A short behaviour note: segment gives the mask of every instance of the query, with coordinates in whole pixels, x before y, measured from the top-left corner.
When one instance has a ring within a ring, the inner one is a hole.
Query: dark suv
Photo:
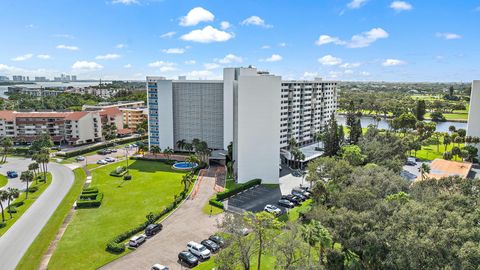
[[[301,205],[301,199],[298,197],[294,195],[290,194],[286,195],[285,195],[280,198],[283,199],[284,199],[289,201],[296,205]]]
[[[178,258],[180,262],[185,264],[189,266],[189,267],[193,267],[197,265],[198,263],[198,258],[196,257],[191,253],[187,251],[183,251],[178,254]]]
[[[162,224],[149,224],[145,229],[145,233],[147,236],[151,236],[156,234],[162,230],[163,226]]]

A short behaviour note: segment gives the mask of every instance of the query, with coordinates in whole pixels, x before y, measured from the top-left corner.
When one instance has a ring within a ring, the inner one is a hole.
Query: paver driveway
[[[186,249],[186,244],[190,241],[194,241],[199,242],[208,237],[217,231],[217,220],[221,218],[222,214],[210,217],[202,212],[202,209],[209,199],[214,193],[215,178],[207,177],[203,177],[203,179],[197,183],[199,185],[198,192],[193,192],[194,196],[179,207],[172,215],[162,222],[163,226],[163,230],[155,236],[150,239],[136,250],[106,265],[99,269],[124,269],[128,270],[135,269],[151,269],[153,264],[158,263],[168,266],[170,270],[183,269],[177,261],[177,257],[179,252]]]

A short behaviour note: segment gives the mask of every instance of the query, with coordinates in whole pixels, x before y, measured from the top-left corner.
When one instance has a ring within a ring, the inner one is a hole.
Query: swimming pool
[[[175,169],[184,170],[189,170],[197,167],[198,165],[197,163],[185,162],[178,162],[173,165],[174,170]]]

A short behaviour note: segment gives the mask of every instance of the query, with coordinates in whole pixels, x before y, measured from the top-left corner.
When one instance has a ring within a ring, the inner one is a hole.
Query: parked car
[[[97,164],[102,165],[104,165],[108,163],[106,160],[102,159],[100,160],[99,161],[98,159]]]
[[[109,152],[108,151],[104,149],[105,150],[101,150],[97,151],[97,154],[104,155],[109,154]]]
[[[207,239],[206,239],[202,241],[201,240],[201,244],[211,251],[213,253],[217,252],[220,248],[216,243],[211,240]]]
[[[168,270],[170,269],[166,266],[159,264],[154,264],[151,269],[152,270]]]
[[[284,199],[280,199],[278,202],[279,205],[287,208],[293,208],[295,205],[291,202],[288,200]]]
[[[224,238],[220,237],[222,236],[215,235],[211,235],[208,239],[214,242],[222,248],[226,246],[226,242],[225,242]]]
[[[264,207],[264,211],[269,212],[267,213],[271,213],[275,215],[280,215],[282,211],[281,210],[281,209],[273,205],[269,204],[268,204]]]
[[[416,158],[412,157],[408,157],[407,160],[406,164],[410,166],[414,166],[418,164],[417,163]]]
[[[206,260],[210,258],[211,252],[206,247],[201,244],[192,241],[187,244],[187,249],[194,255],[202,259],[202,260]]]
[[[133,147],[138,147],[138,145],[134,143],[135,144],[130,145]]]
[[[133,247],[137,247],[144,243],[146,240],[146,236],[142,234],[141,235],[137,235],[132,237],[129,241],[129,246]]]
[[[117,151],[117,149],[115,148],[111,148],[113,149],[109,149],[111,153],[116,153]]]
[[[51,147],[51,150],[54,150],[61,151],[61,146],[55,146]]]
[[[300,188],[296,188],[292,189],[292,190],[291,194],[296,195],[301,195],[307,198],[310,198],[311,197],[311,193]]]
[[[198,258],[194,256],[191,252],[187,251],[183,251],[178,254],[178,258],[180,262],[185,264],[189,266],[190,267],[194,267],[194,266],[198,265]]]
[[[151,236],[157,234],[159,232],[163,229],[163,225],[161,224],[149,224],[145,229],[145,233],[147,236]]]
[[[115,158],[111,157],[106,157],[104,160],[108,162],[114,162],[117,160]]]
[[[85,159],[85,157],[83,156],[79,156],[74,159],[77,161],[84,161]]]
[[[7,177],[10,178],[14,178],[18,177],[18,173],[14,171],[7,171]]]
[[[287,194],[289,195],[284,195],[280,198],[283,199],[287,200],[291,202],[295,205],[301,205],[301,200],[297,197],[291,194]]]
[[[308,198],[302,194],[304,193],[296,193],[292,192],[291,194],[296,197],[302,202],[306,200]]]

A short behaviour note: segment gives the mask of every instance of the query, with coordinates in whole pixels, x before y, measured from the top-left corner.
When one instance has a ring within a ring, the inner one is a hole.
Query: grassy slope
[[[78,168],[74,170],[75,178],[74,183],[70,190],[40,233],[36,238],[22,258],[16,269],[38,269],[42,259],[43,254],[47,251],[49,245],[54,239],[65,218],[81,191],[85,182],[86,174],[82,168]]]
[[[446,151],[451,151],[454,145],[457,146],[459,145],[455,144],[450,144],[447,148],[442,144],[440,144],[439,148],[440,152],[437,152],[437,145],[434,145],[422,146],[422,150],[418,151],[417,150],[416,157],[423,160],[433,160],[437,158],[443,158],[443,153]],[[452,160],[461,161],[461,158],[456,157]],[[465,145],[464,144],[460,144],[460,148],[461,148]],[[414,155],[414,153],[412,150],[412,155]]]
[[[92,185],[98,187],[100,191],[104,193],[104,197],[101,207],[93,209],[78,209],[50,261],[48,269],[94,269],[125,254],[116,255],[105,251],[106,244],[115,236],[145,221],[145,216],[150,212],[156,212],[172,202],[175,194],[179,194],[182,189],[181,178],[183,173],[174,171],[167,165],[159,162],[139,161],[133,161],[130,166],[131,181],[124,181],[120,178],[112,177],[107,175],[119,165],[113,164],[92,171],[93,180]]]
[[[0,174],[0,188],[1,188],[7,184],[8,182],[8,180],[6,176]]]
[[[30,187],[38,186],[38,190],[36,192],[28,194],[28,199],[25,199],[26,194],[25,192],[21,193],[19,197],[14,202],[24,201],[24,205],[17,207],[17,213],[14,213],[12,219],[10,219],[10,216],[5,209],[5,219],[6,226],[0,229],[0,237],[22,216],[35,201],[45,190],[50,184],[52,179],[51,174],[47,173],[47,183],[42,182],[38,182],[36,185],[34,181],[29,184],[29,188]]]

